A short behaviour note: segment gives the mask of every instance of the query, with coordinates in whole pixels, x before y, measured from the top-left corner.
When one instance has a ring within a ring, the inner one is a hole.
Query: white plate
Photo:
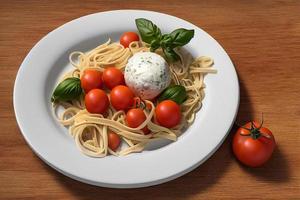
[[[224,50],[214,39],[201,29],[186,21],[173,16],[155,12],[135,10],[119,10],[99,13],[82,17],[65,24],[51,32],[39,41],[32,49],[23,61],[16,78],[14,90],[14,107],[18,124],[25,139],[34,152],[44,161],[52,167],[71,178],[87,183],[104,187],[125,188],[143,187],[162,183],[176,178],[190,171],[198,166],[211,156],[218,148],[225,138],[235,118],[239,102],[239,88],[237,76],[233,65],[229,57]],[[209,75],[204,78],[207,86],[205,91],[206,95],[204,100],[202,109],[198,112],[196,120],[192,126],[175,142],[160,148],[156,148],[122,157],[109,156],[104,158],[93,158],[83,155],[76,147],[73,139],[68,134],[67,129],[56,122],[51,110],[50,97],[60,75],[69,68],[68,55],[75,50],[85,51],[93,48],[110,37],[116,42],[123,31],[136,31],[135,19],[140,17],[149,19],[159,26],[163,32],[169,32],[177,28],[183,27],[189,29],[195,29],[195,36],[185,48],[195,56],[207,55],[215,59],[215,67],[219,72],[215,75]]]

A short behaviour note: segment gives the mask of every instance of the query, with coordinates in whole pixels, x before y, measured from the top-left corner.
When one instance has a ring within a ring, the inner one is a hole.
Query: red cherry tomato
[[[121,140],[118,134],[117,134],[113,132],[109,132],[108,135],[108,146],[111,150],[115,151],[119,146],[121,142]]]
[[[146,120],[146,116],[142,109],[138,108],[134,108],[129,110],[126,115],[126,121],[129,127],[134,128],[138,127],[139,126]],[[146,125],[142,130],[145,134],[149,134],[150,132]]]
[[[174,127],[180,123],[181,117],[180,107],[178,104],[171,100],[165,100],[161,102],[156,106],[155,111],[157,122],[161,125],[165,127],[170,128]]]
[[[123,34],[120,39],[120,44],[124,46],[125,48],[129,47],[130,43],[134,41],[139,41],[139,37],[137,33],[133,32],[127,32],[123,33]]]
[[[102,77],[104,83],[109,89],[113,89],[115,86],[120,85],[125,85],[124,75],[123,75],[122,71],[114,67],[109,67],[104,70]]]
[[[113,88],[110,94],[110,98],[112,106],[117,110],[125,110],[132,106],[133,104],[134,93],[126,86],[122,85],[120,85]]]
[[[102,82],[102,72],[95,70],[90,69],[86,69],[85,71],[84,69],[83,75],[81,77],[81,86],[84,90],[86,94],[87,93],[91,90],[97,88],[102,88],[103,83]]]
[[[233,139],[232,145],[233,151],[238,160],[244,164],[251,167],[257,167],[262,165],[269,160],[274,150],[276,144],[275,139],[271,131],[265,127],[261,127],[259,123],[254,122],[252,127],[250,122],[245,125],[245,126],[241,127],[237,130]]]
[[[91,89],[85,96],[85,105],[88,112],[92,113],[96,113],[101,114],[105,113],[107,109],[109,106],[109,101],[108,97],[104,91],[100,89]]]

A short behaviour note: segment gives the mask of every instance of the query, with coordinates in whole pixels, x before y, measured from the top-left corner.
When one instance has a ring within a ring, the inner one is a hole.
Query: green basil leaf
[[[150,44],[150,51],[153,52],[157,49],[161,47],[165,55],[165,58],[170,62],[174,62],[180,60],[180,56],[174,51],[174,48],[178,47],[183,46],[189,42],[194,36],[194,30],[189,30],[182,28],[174,30],[172,33],[163,35],[161,34],[161,30],[154,24],[149,20],[143,18],[139,18],[135,20],[138,30],[143,41],[149,44]]]
[[[167,99],[172,100],[178,104],[181,104],[186,100],[187,96],[186,90],[184,86],[178,85],[173,85],[171,86],[170,86],[163,91],[159,97],[158,100],[160,102]]]
[[[160,44],[162,48],[166,48],[171,46],[173,39],[171,35],[169,34],[164,34],[162,37],[161,42],[160,40]]]
[[[179,46],[183,46],[189,42],[194,36],[194,30],[189,30],[182,28],[178,29],[177,29],[170,33],[170,35],[172,38],[172,43],[171,48],[177,47]]]
[[[152,41],[150,45],[150,51],[153,52],[160,47],[160,43],[159,40],[156,39]]]
[[[179,60],[181,61],[180,57],[174,50],[170,48],[165,48],[167,49],[163,49],[163,51],[165,55],[167,60],[171,62],[174,62]]]
[[[143,18],[139,18],[135,20],[137,28],[143,41],[149,44],[151,44],[152,41],[156,39],[159,40],[160,40],[161,34],[161,32],[159,28],[149,20]]]
[[[51,100],[52,102],[63,101],[67,101],[71,100],[76,99],[82,94],[82,90],[80,82],[80,79],[75,77],[71,77],[64,80],[60,83],[58,85],[55,89],[52,95]]]

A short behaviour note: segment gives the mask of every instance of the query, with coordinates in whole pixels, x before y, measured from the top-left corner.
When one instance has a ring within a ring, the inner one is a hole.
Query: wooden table
[[[294,1],[202,1],[197,3],[193,0],[153,1],[134,1],[126,2],[113,0],[109,1],[32,1],[8,1],[1,0],[0,7],[0,99],[0,199],[34,198],[39,199],[162,199],[225,199],[257,198],[276,199],[300,199],[300,56],[300,1]],[[240,79],[241,98],[237,121],[241,123],[253,119],[260,119],[262,111],[265,117],[265,123],[273,132],[276,138],[278,146],[270,162],[263,167],[255,169],[244,167],[237,162],[232,154],[230,146],[233,131],[218,151],[206,162],[195,170],[180,178],[164,184],[152,187],[137,189],[120,190],[95,187],[78,182],[64,176],[49,167],[34,154],[25,142],[20,132],[15,119],[12,102],[13,86],[17,71],[22,61],[33,45],[49,32],[61,25],[71,20],[87,14],[116,9],[144,9],[167,13],[187,20],[201,27],[221,43],[233,60]]]

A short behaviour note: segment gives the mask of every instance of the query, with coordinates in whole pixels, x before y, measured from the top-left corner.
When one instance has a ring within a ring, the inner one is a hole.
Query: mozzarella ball
[[[169,86],[171,79],[169,67],[167,63],[164,58],[159,55],[155,53],[149,52],[140,52],[133,55],[128,61],[126,66],[124,75],[126,84],[135,94],[143,99],[153,99],[162,92],[165,88]]]

